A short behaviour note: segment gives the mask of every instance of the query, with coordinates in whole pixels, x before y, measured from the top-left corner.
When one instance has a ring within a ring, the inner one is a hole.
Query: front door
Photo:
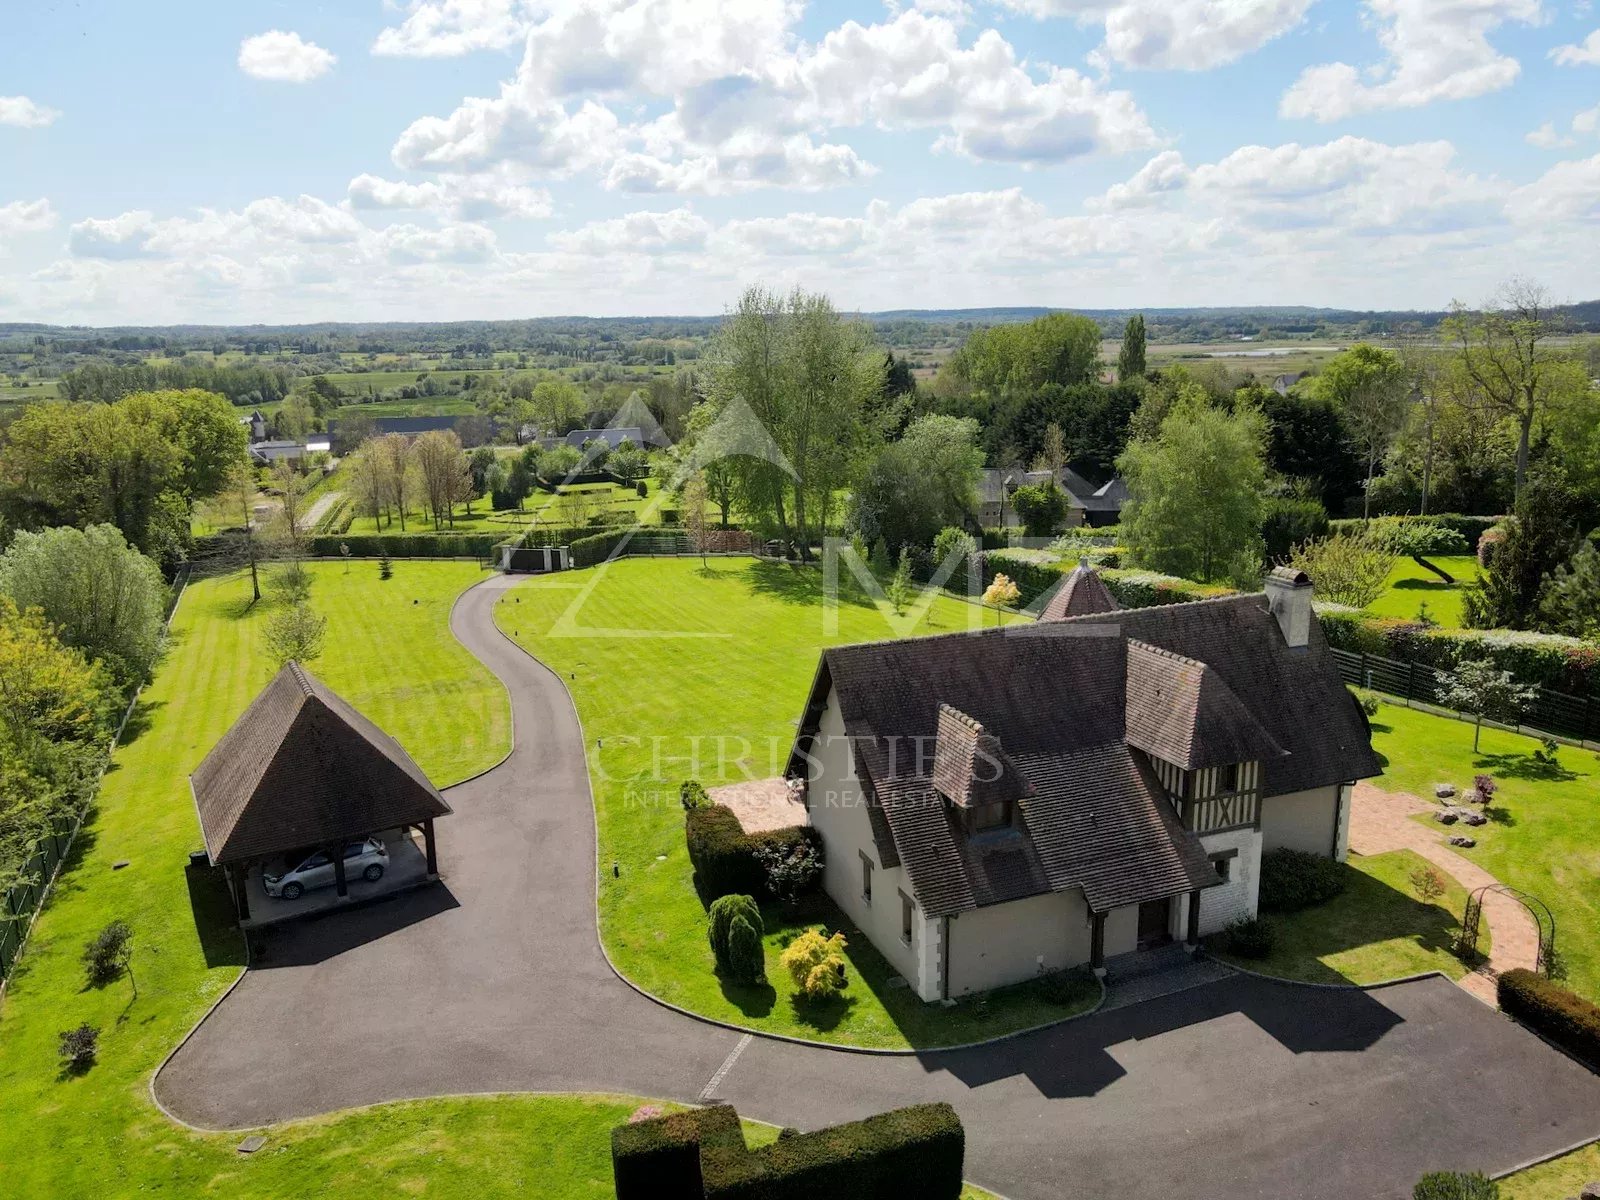
[[[1138,947],[1143,949],[1158,945],[1170,940],[1170,899],[1142,903],[1139,908],[1138,933]]]

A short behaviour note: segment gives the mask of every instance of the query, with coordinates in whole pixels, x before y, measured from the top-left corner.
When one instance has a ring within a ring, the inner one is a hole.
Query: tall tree
[[[261,556],[261,552],[254,512],[258,492],[254,470],[248,463],[240,461],[231,470],[219,498],[232,518],[236,518],[241,525],[240,556],[248,567],[252,589],[252,602],[260,601],[261,595],[258,566]]]
[[[1557,339],[1565,330],[1565,320],[1555,307],[1546,288],[1530,280],[1519,278],[1507,282],[1481,312],[1471,312],[1457,301],[1443,329],[1456,348],[1460,363],[1482,402],[1513,420],[1517,433],[1516,492],[1520,496],[1528,480],[1531,444],[1536,421],[1545,410],[1582,394],[1588,387],[1586,370]]]
[[[1330,360],[1312,382],[1312,393],[1336,405],[1363,454],[1366,469],[1362,516],[1370,517],[1371,486],[1378,464],[1383,460],[1405,420],[1409,398],[1409,380],[1396,354],[1367,343],[1360,343]]]
[[[1535,474],[1527,483],[1484,570],[1462,592],[1465,623],[1474,628],[1530,628],[1535,621],[1546,577],[1570,557],[1577,539],[1572,516],[1576,500],[1559,474],[1549,470]]]
[[[881,537],[894,552],[907,545],[927,546],[942,527],[962,525],[976,507],[978,482],[983,459],[977,446],[978,424],[970,419],[933,415],[914,420],[902,438],[883,447],[869,464],[852,495],[850,523],[869,546]]]
[[[412,443],[404,434],[387,434],[371,443],[380,486],[387,500],[398,514],[402,533],[406,528],[407,505],[411,494]]]
[[[1222,579],[1246,586],[1258,579],[1264,550],[1261,535],[1265,473],[1262,448],[1266,424],[1259,412],[1246,406],[1233,414],[1211,405],[1203,395],[1189,388],[1162,423],[1158,438],[1134,440],[1120,458],[1118,466],[1130,492],[1119,523],[1124,542],[1135,565],[1206,582]]]
[[[118,529],[101,523],[83,530],[67,527],[18,532],[0,562],[0,592],[11,597],[21,609],[38,608],[64,643],[79,649],[92,660],[101,660],[120,684],[141,683],[148,679],[157,656],[167,589],[155,564],[128,543]]]
[[[470,487],[470,468],[459,438],[453,431],[433,430],[420,435],[411,450],[420,474],[424,499],[436,529],[444,525],[453,526],[453,507]]]
[[[1118,381],[1124,383],[1143,378],[1146,371],[1146,329],[1143,314],[1137,314],[1127,320],[1119,352],[1117,374]]]

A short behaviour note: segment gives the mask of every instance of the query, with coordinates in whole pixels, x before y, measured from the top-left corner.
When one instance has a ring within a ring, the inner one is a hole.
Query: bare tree
[[[405,531],[406,509],[411,487],[412,444],[404,434],[389,434],[373,442],[376,461],[380,475],[380,483],[388,502],[398,511],[401,531]]]
[[[257,532],[254,517],[254,508],[258,490],[254,471],[248,461],[241,460],[228,472],[219,500],[230,514],[237,515],[243,531],[241,543],[241,556],[248,566],[252,587],[252,603],[259,601],[262,593],[259,580],[258,563],[262,555],[262,549],[256,539]]]
[[[387,485],[382,451],[375,439],[370,438],[360,444],[356,450],[346,458],[344,469],[347,489],[353,497],[357,511],[371,517],[375,527],[389,516],[389,489]]]
[[[1484,404],[1511,417],[1517,426],[1516,494],[1520,498],[1526,483],[1532,432],[1539,414],[1553,402],[1583,391],[1588,384],[1582,366],[1554,340],[1567,327],[1563,315],[1556,310],[1548,290],[1530,279],[1512,278],[1480,312],[1471,312],[1457,301],[1444,329],[1457,350],[1460,364]]]
[[[423,494],[436,529],[442,524],[453,525],[453,506],[465,495],[470,495],[470,469],[459,438],[453,431],[431,431],[418,438],[412,450],[421,478]]]

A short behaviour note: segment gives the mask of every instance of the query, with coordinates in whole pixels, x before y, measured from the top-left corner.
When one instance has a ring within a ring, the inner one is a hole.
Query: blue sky
[[[749,282],[824,289],[850,309],[1036,304],[1091,307],[1305,302],[1367,308],[1429,307],[1482,298],[1513,273],[1532,275],[1569,300],[1600,297],[1600,11],[1568,0],[925,0],[920,5],[764,0],[351,0],[336,4],[80,3],[37,8],[0,45],[0,320],[106,323],[425,319],[719,311]]]

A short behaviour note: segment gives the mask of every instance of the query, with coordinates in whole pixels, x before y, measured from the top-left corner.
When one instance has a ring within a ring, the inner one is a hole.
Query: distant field
[[[375,401],[368,403],[341,405],[332,415],[334,419],[346,418],[360,414],[366,414],[372,417],[425,416],[470,416],[478,411],[472,401],[450,396],[420,398],[415,400]]]
[[[30,383],[26,388],[0,381],[0,404],[22,404],[36,401],[55,399],[59,396],[58,383],[52,379]]]
[[[1147,362],[1152,367],[1181,363],[1185,365],[1220,364],[1237,373],[1251,372],[1267,376],[1313,370],[1345,347],[1328,340],[1302,342],[1298,341],[1150,343],[1147,348]],[[1115,363],[1120,347],[1118,339],[1107,339],[1102,342],[1102,359]]]

